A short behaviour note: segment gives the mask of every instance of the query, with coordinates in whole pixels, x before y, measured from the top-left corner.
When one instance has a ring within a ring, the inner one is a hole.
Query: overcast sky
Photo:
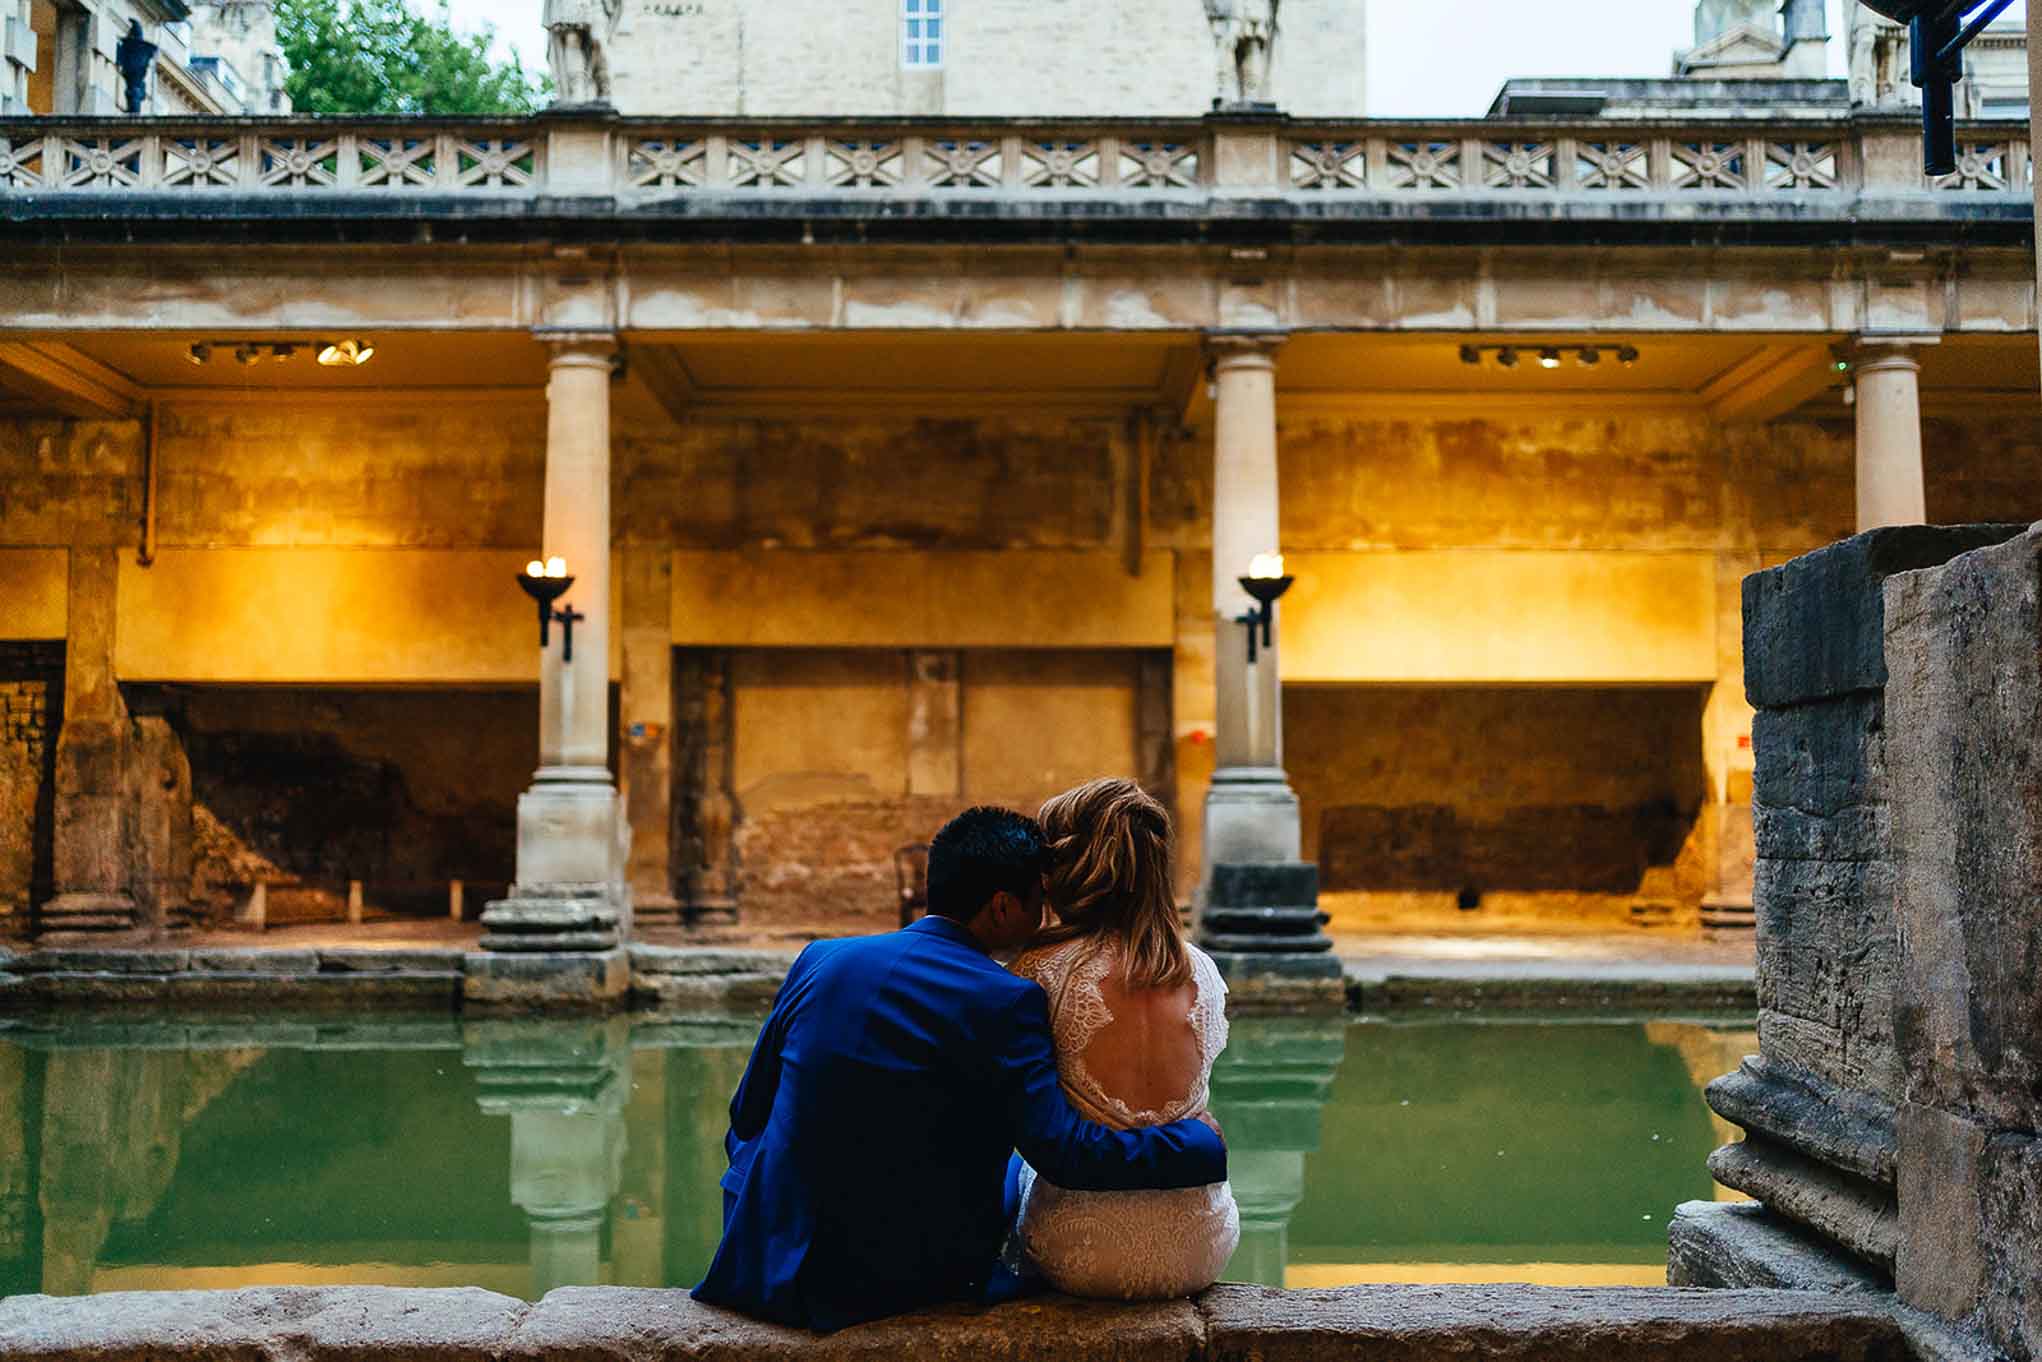
[[[1371,0],[1369,7],[1368,114],[1375,116],[1477,116],[1485,112],[1502,81],[1511,76],[1666,76],[1673,50],[1691,44],[1693,0],[1409,0]],[[493,22],[501,43],[515,44],[530,68],[544,68],[545,38],[537,23],[541,0],[451,0],[457,23],[468,27]],[[1832,74],[1842,74],[1842,0],[1829,0]],[[2022,21],[2025,5],[2016,2],[2004,23]]]

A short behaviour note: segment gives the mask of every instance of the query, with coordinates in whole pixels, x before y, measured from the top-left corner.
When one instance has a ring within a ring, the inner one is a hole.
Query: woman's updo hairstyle
[[[1190,981],[1190,964],[1181,936],[1171,872],[1172,827],[1164,807],[1132,780],[1101,777],[1050,799],[1039,810],[1045,848],[1047,895],[1062,923],[1044,935],[1045,943],[1110,932],[1123,939],[1129,988],[1174,987]]]

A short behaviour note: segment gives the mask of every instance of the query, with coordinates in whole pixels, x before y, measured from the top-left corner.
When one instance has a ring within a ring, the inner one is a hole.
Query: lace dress
[[[1238,1209],[1228,1183],[1164,1191],[1082,1192],[1057,1187],[1024,1163],[1020,1171],[1020,1217],[1012,1248],[1056,1288],[1070,1294],[1107,1299],[1157,1299],[1186,1296],[1215,1283],[1239,1243]],[[1215,964],[1204,952],[1187,944],[1197,993],[1188,1015],[1199,1049],[1199,1073],[1190,1093],[1160,1109],[1136,1111],[1104,1091],[1086,1067],[1084,1055],[1095,1035],[1114,1020],[1099,985],[1120,963],[1120,942],[1081,938],[1024,954],[1012,968],[1041,985],[1047,994],[1061,1085],[1072,1105],[1087,1118],[1122,1130],[1193,1117],[1207,1110],[1212,1063],[1227,1043],[1226,988]]]

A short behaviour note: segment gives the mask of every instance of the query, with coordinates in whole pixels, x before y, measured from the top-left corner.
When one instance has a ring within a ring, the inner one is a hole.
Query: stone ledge
[[[986,1310],[959,1307],[877,1322],[824,1337],[748,1320],[695,1302],[682,1290],[562,1287],[535,1306],[479,1289],[255,1288],[223,1292],[118,1293],[73,1299],[23,1295],[0,1302],[0,1362],[534,1362],[631,1362],[643,1358],[736,1362],[834,1362],[910,1358],[997,1362],[1315,1362],[1332,1357],[1366,1357],[1371,1362],[1468,1362],[1472,1359],[1620,1358],[1627,1362],[1899,1362],[1911,1357],[1905,1334],[1881,1297],[1845,1298],[1772,1290],[1564,1289],[1511,1286],[1380,1286],[1304,1291],[1221,1284],[1194,1300],[1124,1305],[1049,1297]]]
[[[1347,1005],[1352,1013],[1444,1009],[1473,1011],[1491,1008],[1548,1010],[1669,1009],[1687,1011],[1757,1013],[1758,995],[1753,971],[1697,972],[1690,977],[1589,977],[1578,974],[1545,977],[1528,973],[1509,975],[1428,975],[1388,974],[1379,978],[1351,970],[1346,977]]]
[[[1678,1206],[1669,1225],[1668,1277],[1670,1285],[1690,1287],[1786,1289],[1835,1293],[1848,1292],[1892,1293],[1891,1281],[1810,1232],[1752,1202],[1691,1201]]]
[[[789,971],[798,952],[707,947],[680,947],[633,943],[627,948],[634,976],[768,975],[781,978]]]
[[[1708,1169],[1718,1182],[1759,1199],[1772,1211],[1798,1222],[1889,1272],[1893,1269],[1900,1230],[1893,1192],[1753,1134],[1742,1142],[1719,1147],[1708,1159]]]
[[[1473,1358],[1601,1358],[1659,1362],[1883,1362],[1908,1356],[1901,1329],[1879,1304],[1798,1292],[1637,1288],[1560,1289],[1523,1286],[1405,1286],[1286,1291],[1268,1287],[1221,1285],[1199,1299],[1209,1338],[1206,1356],[1221,1362],[1319,1362],[1332,1357],[1366,1358],[1370,1362],[1460,1362]]]

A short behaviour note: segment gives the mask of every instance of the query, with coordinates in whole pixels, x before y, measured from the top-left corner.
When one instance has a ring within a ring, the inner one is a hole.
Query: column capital
[[[1273,367],[1276,353],[1288,339],[1287,334],[1256,331],[1208,331],[1204,337],[1204,347],[1207,358],[1216,369],[1234,367]]]
[[[533,331],[534,339],[549,348],[549,364],[553,367],[609,367],[621,350],[619,338],[612,332],[541,328]]]
[[[1862,333],[1853,337],[1849,346],[1853,369],[1857,371],[1901,368],[1919,370],[1918,350],[1940,344],[1940,335],[1920,333]]]

